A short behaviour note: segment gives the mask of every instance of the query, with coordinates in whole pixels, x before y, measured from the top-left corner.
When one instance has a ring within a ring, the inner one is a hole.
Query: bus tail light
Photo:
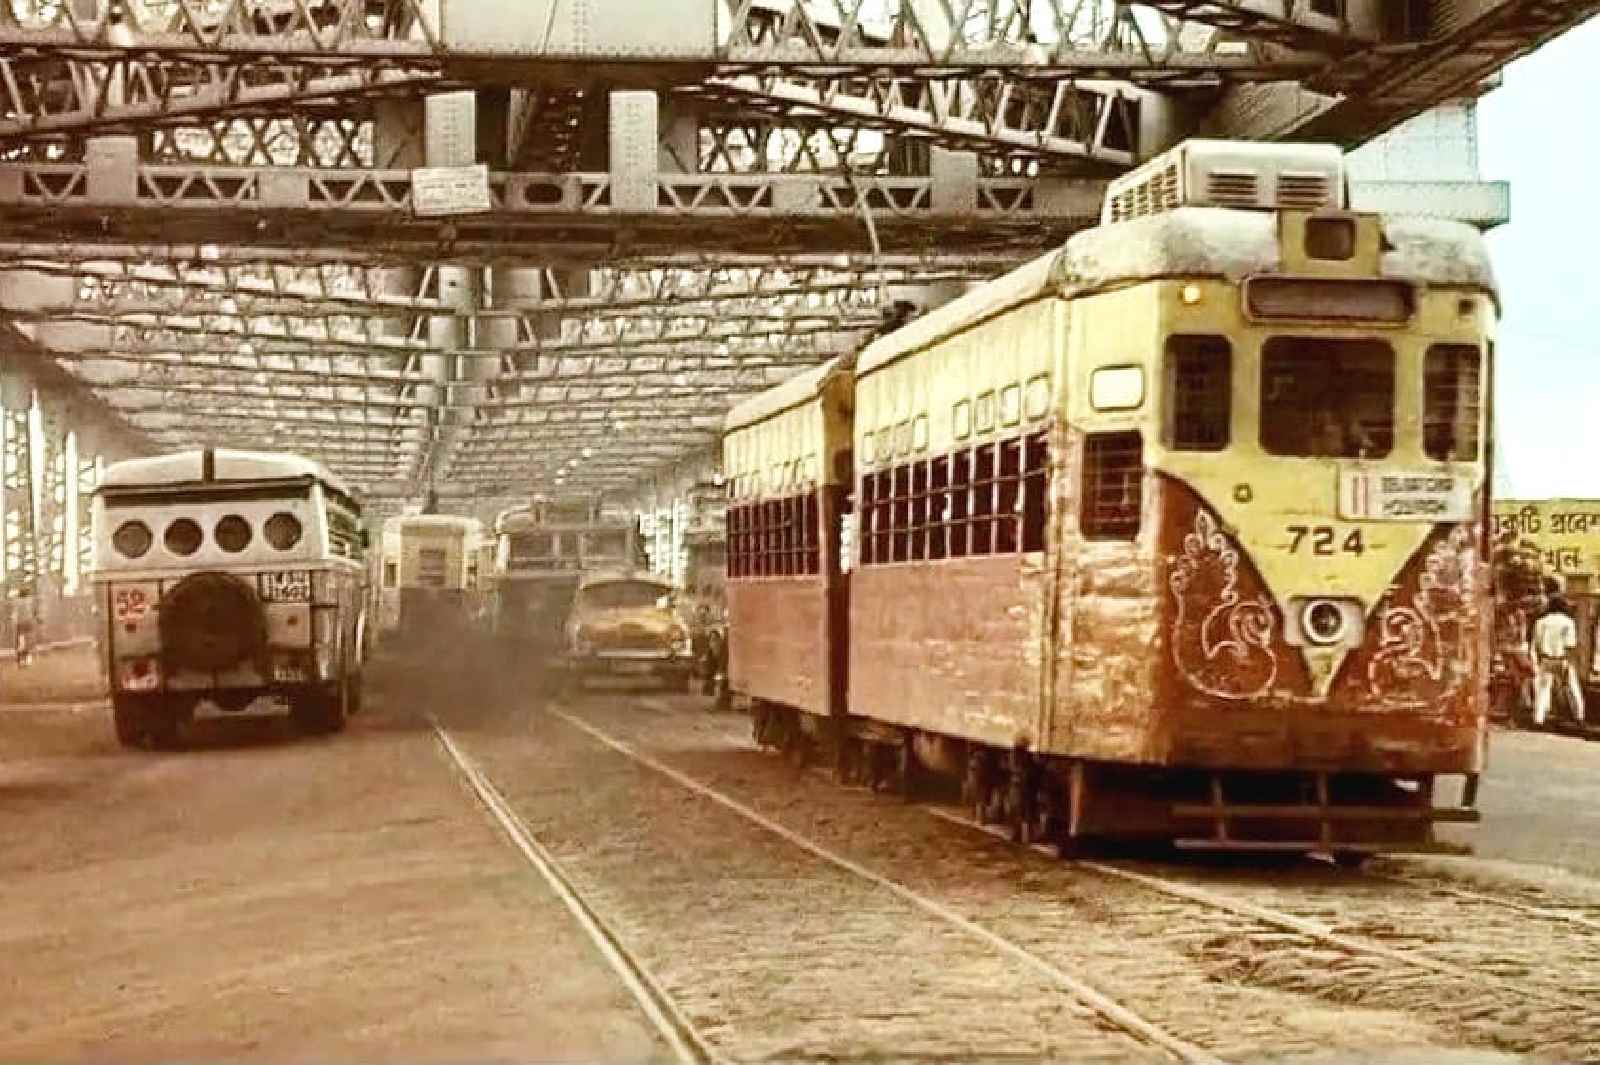
[[[159,658],[153,657],[139,657],[121,660],[118,665],[117,686],[120,690],[134,692],[151,692],[160,689],[162,680]]]

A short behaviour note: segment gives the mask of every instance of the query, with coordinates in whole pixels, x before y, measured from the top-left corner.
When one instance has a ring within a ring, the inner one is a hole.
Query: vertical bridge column
[[[62,626],[70,627],[61,610],[66,574],[67,475],[66,430],[61,411],[44,397],[40,397],[37,472],[39,477],[36,540],[38,544],[38,570],[35,598],[40,638],[56,639],[67,635]]]
[[[6,647],[15,645],[19,626],[25,626],[31,635],[37,612],[38,547],[36,534],[33,487],[32,425],[33,391],[31,381],[19,374],[0,372],[0,509],[0,546],[3,550],[3,601],[0,605],[0,634]]]

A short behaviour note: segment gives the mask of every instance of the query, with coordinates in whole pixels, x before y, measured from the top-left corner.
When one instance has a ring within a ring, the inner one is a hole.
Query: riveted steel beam
[[[109,235],[134,244],[164,238],[214,245],[366,245],[374,253],[448,260],[457,254],[537,256],[527,244],[562,244],[597,257],[616,250],[621,229],[632,253],[675,253],[690,239],[700,250],[781,254],[813,251],[862,252],[868,243],[861,212],[870,210],[882,249],[899,252],[929,249],[936,231],[940,250],[1019,254],[1058,242],[1095,219],[1103,185],[1094,179],[977,177],[954,199],[937,190],[934,177],[843,176],[835,174],[660,174],[651,207],[613,207],[610,174],[493,174],[490,178],[491,212],[444,221],[415,217],[409,170],[270,171],[230,167],[134,165],[103,186],[88,163],[0,164],[0,220],[12,237],[103,242]]]

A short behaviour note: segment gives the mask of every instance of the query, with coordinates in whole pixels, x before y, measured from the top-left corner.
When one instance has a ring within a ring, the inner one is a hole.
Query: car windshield
[[[640,608],[653,606],[661,597],[671,594],[668,586],[646,581],[613,581],[590,586],[582,590],[579,597],[582,605],[601,609],[622,608]]]

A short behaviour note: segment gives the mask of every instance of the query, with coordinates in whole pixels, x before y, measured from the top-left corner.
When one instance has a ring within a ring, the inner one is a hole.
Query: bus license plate
[[[311,598],[311,584],[310,573],[303,571],[262,574],[263,598],[271,602],[309,602]]]

